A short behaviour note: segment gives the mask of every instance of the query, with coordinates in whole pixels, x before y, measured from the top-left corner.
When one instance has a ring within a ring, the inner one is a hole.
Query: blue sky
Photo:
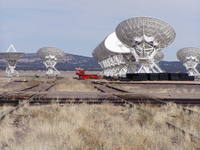
[[[68,53],[90,56],[93,49],[109,34],[114,31],[116,26],[122,21],[130,17],[143,16],[150,16],[162,19],[172,25],[176,31],[176,39],[171,45],[164,50],[165,56],[165,60],[176,60],[176,53],[180,48],[187,47],[200,47],[200,0],[0,0],[0,51],[4,51],[8,48],[9,44],[13,43],[18,51],[22,51],[28,53],[37,51],[40,47],[47,46],[55,46],[62,49]]]

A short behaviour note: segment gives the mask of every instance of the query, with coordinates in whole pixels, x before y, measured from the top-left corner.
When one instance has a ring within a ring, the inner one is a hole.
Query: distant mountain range
[[[94,71],[98,71],[101,70],[101,69],[97,62],[94,58],[90,57],[76,55],[70,54],[66,54],[66,55],[65,59],[59,62],[58,61],[57,68],[59,70],[67,71],[71,71],[75,70],[76,67],[80,67],[86,70]],[[42,62],[42,60],[34,53],[30,53],[25,55],[18,61],[17,66],[17,70],[44,70],[46,69]],[[186,71],[184,67],[180,62],[176,61],[161,61],[160,63],[160,67],[167,72],[186,72]],[[0,58],[0,70],[4,70],[6,66],[6,63],[4,59],[2,58]],[[200,66],[198,66],[198,70],[200,70]]]
[[[58,62],[56,66],[57,69],[60,70],[66,71],[69,70],[69,71],[73,70],[77,67],[79,67],[83,68],[87,70],[100,70],[100,67],[95,59],[91,57],[68,54],[67,53],[65,59]],[[46,69],[41,59],[34,53],[29,53],[20,58],[20,59],[17,63],[17,70],[44,70]],[[4,59],[2,58],[0,58],[0,70],[4,70],[6,66],[6,63]]]

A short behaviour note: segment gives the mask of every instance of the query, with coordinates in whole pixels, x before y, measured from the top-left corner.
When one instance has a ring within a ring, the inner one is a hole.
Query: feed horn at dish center
[[[135,17],[137,18],[132,18],[124,21],[119,24],[116,28],[116,32],[111,34],[98,46],[94,49],[93,53],[93,57],[95,57],[98,61],[103,70],[101,75],[108,76],[117,76],[122,77],[129,73],[159,73],[163,72],[157,64],[162,60],[164,56],[163,49],[172,43],[175,38],[175,32],[173,28],[168,24],[158,19],[147,17]]]

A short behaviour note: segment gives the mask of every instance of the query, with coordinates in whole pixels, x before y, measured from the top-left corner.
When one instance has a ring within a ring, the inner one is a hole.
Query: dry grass
[[[14,83],[10,83],[12,84],[6,83],[4,86],[0,87],[0,91],[20,91],[22,89],[28,88],[34,86],[35,86],[41,82],[37,80],[31,80],[28,82],[22,82],[16,83],[18,82]]]
[[[197,94],[199,93],[199,89],[194,86],[193,88],[187,88],[183,86],[178,86],[174,85],[176,86],[171,85],[167,86],[167,84],[164,88],[164,86],[156,85],[144,85],[146,86],[142,85],[133,85],[135,86],[128,84],[129,85],[125,84],[113,84],[111,85],[117,88],[125,90],[130,92],[141,93],[170,93],[183,94],[181,93]]]
[[[182,111],[182,109],[174,105],[159,107],[141,105],[139,110],[137,107],[130,108],[118,106],[106,105],[90,105],[82,104],[80,105],[68,105],[60,106],[56,105],[46,106],[35,106],[33,107],[27,106],[10,115],[0,123],[0,149],[4,150],[79,150],[130,150],[134,149],[141,150],[191,150],[200,148],[200,142],[196,143],[191,140],[188,135],[184,135],[178,131],[168,128],[164,123],[164,121],[172,118],[178,118],[170,120],[179,125],[183,125],[183,127],[196,132],[200,131],[200,119],[199,115],[191,114]],[[199,112],[199,108],[194,108]]]
[[[43,71],[21,71],[20,74],[24,76],[22,77],[16,77],[12,79],[11,79],[4,77],[2,72],[0,72],[0,91],[15,91],[33,86],[39,83],[51,81],[55,79],[56,78],[46,78],[45,76],[45,72]],[[78,92],[97,92],[97,91],[92,85],[90,82],[91,81],[84,80],[86,81],[73,79],[73,76],[75,76],[75,72],[71,71],[62,71],[61,74],[62,72],[61,76],[65,78],[61,80],[60,80],[58,84],[49,91],[55,91]],[[27,81],[29,82],[21,82],[9,84],[7,84],[11,81],[16,81],[14,80]],[[93,73],[95,72],[90,72]]]
[[[74,91],[89,92],[97,92],[97,91],[92,85],[90,82],[91,81],[83,80],[79,80],[70,78],[66,78],[62,80],[57,84],[57,85],[50,90],[51,91],[66,91],[70,92]]]
[[[144,87],[139,86],[127,85],[115,85],[116,88],[117,86],[117,88],[125,90],[130,92],[141,93],[168,93],[171,89],[164,88],[166,89],[163,88],[157,88],[159,87],[154,88],[156,87],[146,88],[143,86]]]

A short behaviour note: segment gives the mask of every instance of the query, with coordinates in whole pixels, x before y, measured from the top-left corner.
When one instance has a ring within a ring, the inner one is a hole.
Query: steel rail
[[[12,108],[8,110],[3,112],[3,113],[0,114],[0,121],[1,121],[8,115],[12,113],[25,105],[25,104],[30,103],[33,99],[34,101],[34,98],[39,94],[34,94],[32,95],[27,99],[23,101],[23,102]],[[57,79],[52,82],[54,83],[52,83],[45,88],[37,92],[39,93],[43,91],[47,91],[54,86],[55,86],[58,79]],[[34,87],[38,87],[43,84],[40,84],[36,86],[32,86]],[[31,88],[26,88],[25,91],[28,90],[33,89]],[[24,90],[25,89],[21,90],[24,91]]]
[[[187,134],[193,139],[194,139],[194,140],[199,142],[200,141],[200,137],[197,137],[199,136],[193,134],[186,130],[182,128],[177,126],[171,122],[167,121],[165,121],[165,124],[170,128],[175,129],[182,132],[182,133]],[[127,100],[119,96],[120,95],[112,94],[118,97],[121,101],[123,101],[124,104],[128,104],[129,107],[132,107],[134,103],[130,102],[132,101],[127,101]],[[191,114],[191,112],[194,113],[200,113],[195,111],[194,111],[190,109],[183,107],[184,112],[185,111],[189,111]],[[119,92],[125,92],[124,90],[122,91],[121,90],[120,88],[119,90],[118,89],[114,87],[114,88],[111,86],[105,85],[103,86],[108,87],[112,89],[117,90],[119,91]],[[153,100],[162,104],[168,105],[167,104],[169,103],[159,100],[155,99],[151,99]],[[136,105],[137,109],[138,109],[144,112],[144,110],[137,106]],[[147,115],[153,115],[149,113],[145,111],[147,113],[149,114]],[[100,91],[102,91],[101,88]]]

